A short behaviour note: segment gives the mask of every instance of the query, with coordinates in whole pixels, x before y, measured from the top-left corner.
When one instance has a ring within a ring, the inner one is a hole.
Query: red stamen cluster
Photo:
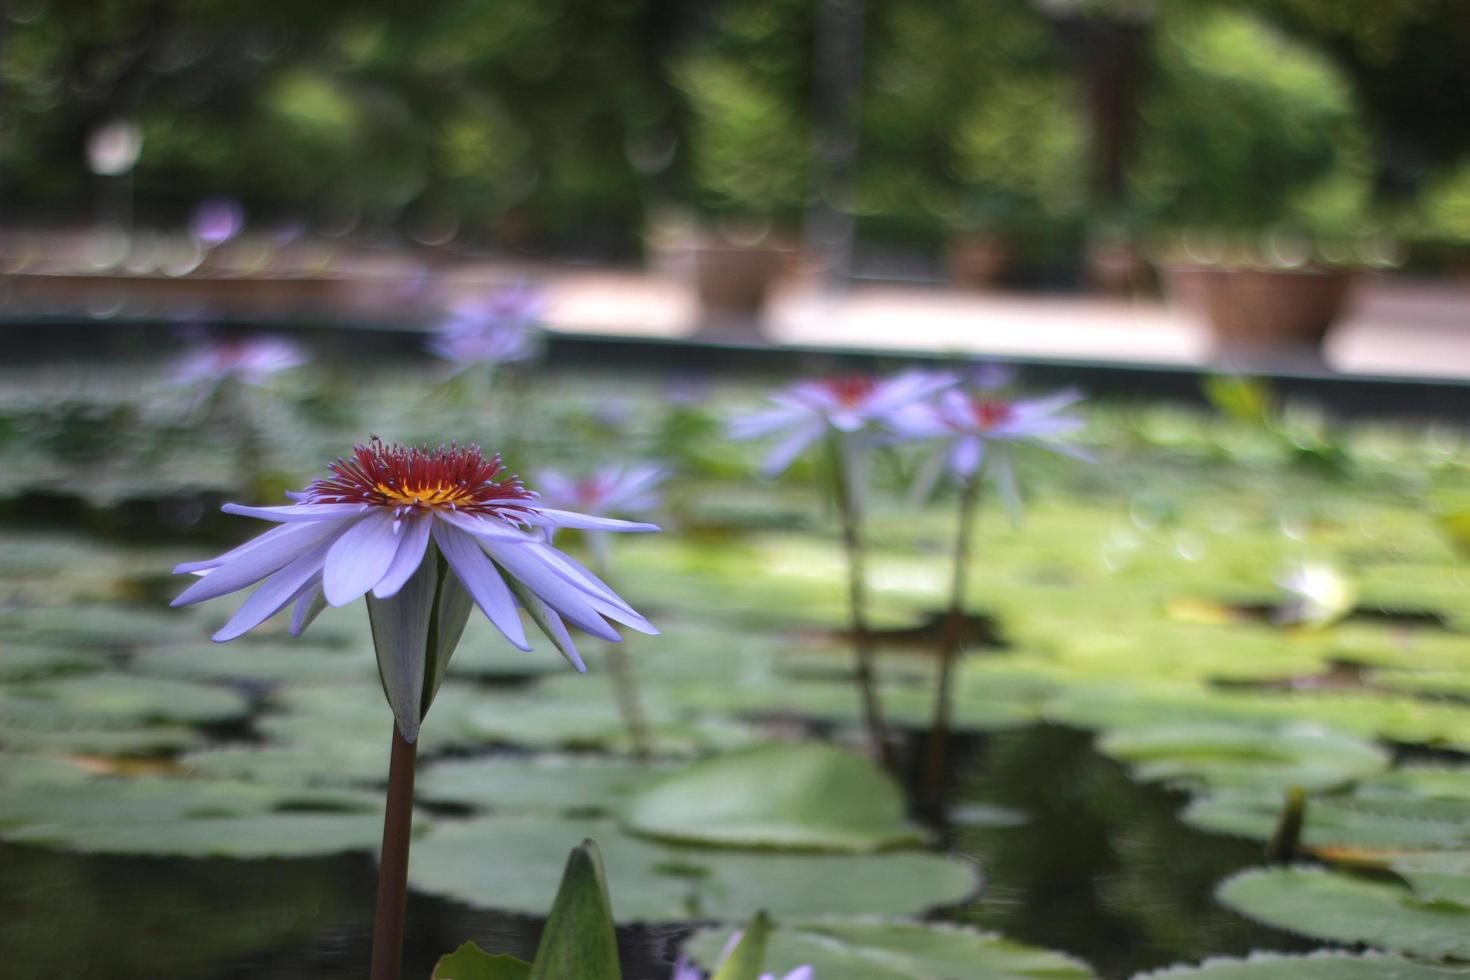
[[[516,475],[496,479],[503,471],[499,453],[486,460],[478,446],[441,445],[437,450],[384,443],[374,436],[368,444],[355,446],[353,456],[328,465],[334,477],[315,481],[308,489],[310,501],[320,503],[359,503],[405,510],[419,508],[455,510],[492,516],[511,522],[521,522],[535,509],[536,494],[526,489]]]
[[[972,402],[972,411],[978,427],[983,430],[992,429],[1010,420],[1013,413],[1013,406],[1004,400],[983,398],[974,398]]]
[[[841,377],[826,379],[820,382],[843,408],[853,408],[859,405],[874,392],[878,385],[877,379],[862,375],[850,375]]]

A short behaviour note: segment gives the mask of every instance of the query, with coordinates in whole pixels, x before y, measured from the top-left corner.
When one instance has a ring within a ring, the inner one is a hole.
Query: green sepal
[[[718,967],[710,980],[758,980],[764,967],[767,946],[771,929],[771,922],[765,911],[759,911],[743,931],[738,942]]]
[[[571,852],[529,975],[529,980],[621,980],[617,943],[603,862],[596,844],[589,838]]]

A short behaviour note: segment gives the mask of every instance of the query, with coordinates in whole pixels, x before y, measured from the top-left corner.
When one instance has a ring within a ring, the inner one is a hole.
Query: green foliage
[[[540,914],[553,900],[549,876],[562,861],[567,838],[595,837],[618,895],[615,912],[620,922],[645,921],[661,922],[705,918],[730,922],[746,916],[751,908],[764,908],[778,918],[832,914],[906,915],[964,899],[978,886],[974,868],[963,860],[917,851],[873,855],[807,854],[672,846],[625,834],[610,822],[541,817],[482,817],[467,821],[439,823],[415,843],[409,879],[415,888],[485,908]]]
[[[506,954],[487,954],[472,942],[466,942],[453,952],[440,958],[429,980],[528,980],[531,974],[531,965]]]
[[[586,840],[571,852],[530,972],[529,980],[559,980],[571,977],[588,980],[621,980],[617,945],[607,881],[599,851],[594,841]]]
[[[1242,914],[1278,928],[1329,941],[1366,944],[1371,947],[1429,957],[1470,958],[1470,906],[1448,901],[1422,901],[1401,885],[1312,868],[1243,871],[1220,885],[1218,900]]]
[[[714,971],[711,980],[760,980],[766,960],[766,953],[772,926],[770,919],[764,912],[759,912],[743,930],[735,946]]]
[[[1064,955],[1019,944],[991,934],[945,924],[925,924],[875,919],[845,919],[828,918],[784,923],[769,935],[765,971],[778,977],[804,963],[812,966],[815,978],[839,977],[843,980],[926,980],[937,977],[963,977],[984,980],[1086,980],[1094,975],[1083,963]],[[705,964],[714,962],[725,939],[722,929],[703,929],[690,939],[687,949]]]
[[[1464,971],[1453,967],[1442,967],[1416,962],[1392,955],[1373,953],[1359,955],[1350,953],[1322,951],[1303,956],[1256,953],[1242,960],[1211,959],[1196,967],[1176,967],[1139,975],[1133,980],[1439,980],[1465,976]]]
[[[1219,9],[1180,16],[1158,25],[1158,77],[1143,107],[1139,154],[1131,179],[1140,206],[1158,225],[1256,234],[1278,225],[1322,236],[1352,234],[1361,226],[1369,188],[1371,165],[1348,79],[1323,56],[1244,12]],[[1259,248],[1259,241],[1247,240],[1247,248]]]
[[[638,794],[627,810],[627,824],[632,831],[675,841],[728,846],[864,852],[919,842],[918,830],[904,818],[905,804],[899,788],[875,766],[853,753],[816,743],[761,747],[704,761],[672,774]]]

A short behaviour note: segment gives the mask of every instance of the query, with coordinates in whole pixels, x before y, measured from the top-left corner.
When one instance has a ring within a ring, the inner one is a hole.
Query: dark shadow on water
[[[954,744],[956,768],[955,804],[982,803],[1021,810],[1031,819],[1014,827],[955,827],[948,832],[951,847],[981,862],[987,886],[977,901],[942,917],[999,931],[1014,939],[1070,953],[1087,961],[1105,978],[1127,978],[1140,971],[1211,956],[1244,955],[1253,950],[1306,950],[1314,945],[1246,921],[1213,902],[1215,885],[1236,870],[1263,862],[1260,844],[1195,831],[1176,819],[1186,795],[1133,782],[1123,767],[1093,750],[1091,733],[1055,726],[1039,727],[960,739]]]

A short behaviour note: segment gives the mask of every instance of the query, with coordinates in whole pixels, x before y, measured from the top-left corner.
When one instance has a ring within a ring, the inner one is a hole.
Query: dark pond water
[[[1235,869],[1261,862],[1259,845],[1195,832],[1176,820],[1184,795],[1134,783],[1119,765],[1093,751],[1091,734],[1051,725],[956,741],[956,802],[1022,810],[1031,819],[1017,826],[961,827],[950,832],[950,846],[982,863],[987,884],[977,900],[938,916],[1004,932],[1009,937],[1079,955],[1109,979],[1184,960],[1263,949],[1308,948],[1285,934],[1254,926],[1212,903],[1212,888]],[[94,857],[27,847],[0,846],[0,974],[11,980],[356,980],[366,973],[376,874],[369,856],[297,861],[196,861]],[[427,896],[411,897],[404,977],[427,978],[437,957],[467,939],[530,958],[539,934],[541,920],[483,912]],[[621,929],[626,980],[665,980],[685,927]]]

